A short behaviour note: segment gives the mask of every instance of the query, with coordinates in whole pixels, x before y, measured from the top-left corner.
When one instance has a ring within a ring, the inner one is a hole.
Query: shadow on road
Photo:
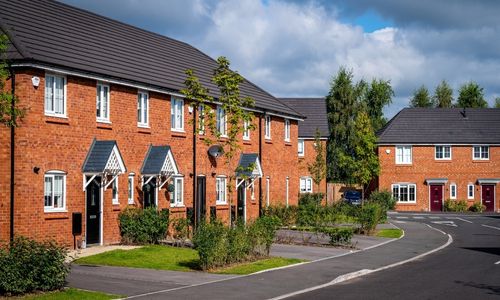
[[[482,252],[490,254],[499,255],[500,257],[500,248],[498,247],[462,247],[462,249],[463,249]]]
[[[500,286],[496,286],[478,283],[472,282],[455,281],[455,283],[460,284],[467,287],[471,287],[484,290],[488,290],[491,291],[487,294],[496,295],[500,295]]]

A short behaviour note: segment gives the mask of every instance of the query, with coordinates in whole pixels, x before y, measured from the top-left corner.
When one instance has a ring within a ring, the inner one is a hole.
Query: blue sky
[[[356,80],[378,78],[390,81],[396,94],[391,105],[384,110],[389,118],[406,106],[414,90],[424,84],[431,93],[442,80],[447,80],[454,90],[454,98],[458,96],[458,87],[469,81],[476,81],[484,88],[486,100],[492,105],[494,98],[500,96],[500,82],[498,74],[500,67],[500,1],[490,0],[477,1],[459,0],[435,1],[431,0],[183,0],[61,0],[66,3],[189,43],[214,58],[223,55],[230,59],[232,67],[248,79],[278,97],[311,97],[324,96],[328,93],[331,79],[342,65],[353,71]]]

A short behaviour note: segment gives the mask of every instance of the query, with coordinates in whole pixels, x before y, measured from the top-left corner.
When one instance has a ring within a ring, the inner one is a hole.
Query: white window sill
[[[412,163],[396,163],[396,165],[408,166],[412,165]]]
[[[173,208],[184,208],[185,207],[184,204],[171,204],[170,207]]]
[[[65,208],[51,209],[53,208],[44,208],[44,213],[64,213],[68,212]]]
[[[186,133],[187,132],[183,129],[179,129],[171,128],[171,131],[174,132],[182,133]]]
[[[138,122],[137,127],[142,128],[150,129],[150,126],[147,124],[143,124],[139,123]]]
[[[243,137],[243,140],[246,141],[250,141],[250,140],[249,136],[248,138]]]
[[[109,120],[103,119],[96,119],[96,122],[101,123],[107,124],[111,124],[113,123]]]
[[[435,160],[440,161],[451,161],[451,158],[435,158]]]
[[[216,202],[216,205],[226,205],[229,203],[225,202]]]
[[[398,201],[395,203],[400,204],[416,204],[416,201]]]
[[[271,137],[265,136],[266,141],[267,140],[271,140]]]
[[[285,139],[284,141],[289,143],[291,140],[289,139]]]
[[[304,157],[304,154],[298,154],[298,157]]]
[[[120,205],[120,203],[118,202],[112,202],[112,205]]]
[[[474,161],[489,161],[489,158],[473,158]]]
[[[58,114],[47,112],[45,112],[45,116],[59,118],[64,119],[68,119],[68,117],[64,114]]]

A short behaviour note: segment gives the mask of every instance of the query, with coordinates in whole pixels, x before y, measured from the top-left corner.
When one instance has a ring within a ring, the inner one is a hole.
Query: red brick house
[[[397,201],[396,210],[407,211],[441,211],[445,200],[465,200],[469,206],[476,202],[481,202],[489,212],[500,212],[500,109],[468,109],[456,108],[448,109],[406,108],[397,114],[379,133],[378,152],[381,168],[378,185],[380,189],[391,190]]]
[[[67,245],[73,245],[72,225],[73,213],[82,213],[83,229],[77,240],[83,244],[106,244],[120,242],[117,214],[128,206],[154,206],[160,209],[169,209],[172,217],[185,217],[193,206],[195,214],[208,216],[212,214],[228,222],[229,215],[246,220],[256,218],[265,203],[286,201],[296,205],[299,192],[299,171],[297,165],[298,122],[303,116],[247,80],[240,87],[242,95],[255,98],[255,131],[245,131],[240,141],[241,152],[229,167],[222,158],[217,158],[217,142],[211,148],[203,143],[204,133],[194,135],[190,124],[195,112],[179,91],[184,88],[185,70],[191,68],[217,98],[217,89],[211,82],[215,61],[190,45],[54,1],[22,1],[0,0],[0,27],[10,40],[7,57],[12,76],[7,84],[19,98],[19,105],[27,109],[27,115],[16,129],[0,128],[0,240],[6,240],[14,234],[41,239],[53,239]],[[228,193],[229,176],[235,173],[239,165],[255,165],[254,170],[235,183],[232,195]],[[227,130],[225,112],[215,105],[219,131]],[[198,146],[193,148],[193,138]]]
[[[303,114],[306,118],[303,122],[299,122],[298,129],[298,161],[300,182],[299,183],[300,193],[320,192],[326,195],[327,191],[327,185],[326,178],[317,186],[313,181],[307,166],[315,161],[317,154],[314,147],[315,141],[316,130],[320,130],[320,140],[323,145],[325,161],[326,159],[326,146],[329,135],[329,130],[327,117],[326,102],[324,98],[281,98],[282,101],[295,110]]]

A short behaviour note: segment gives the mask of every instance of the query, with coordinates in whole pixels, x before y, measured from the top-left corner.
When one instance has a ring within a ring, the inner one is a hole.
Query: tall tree
[[[380,79],[373,79],[370,85],[367,87],[365,95],[363,99],[364,100],[365,108],[371,121],[372,128],[376,131],[383,127],[387,121],[383,114],[383,108],[391,103],[392,103],[392,97],[394,96],[394,92],[390,84],[389,80],[385,81]]]
[[[495,100],[494,107],[496,108],[500,108],[500,97],[496,97]]]
[[[6,52],[8,39],[5,35],[0,33],[0,123],[8,127],[18,127],[18,120],[24,116],[25,110],[18,107],[18,99],[15,95],[11,93],[9,88],[5,88],[6,80],[10,74],[7,66],[6,59]]]
[[[453,91],[452,89],[444,79],[436,88],[432,99],[433,101],[433,106],[439,108],[451,108],[453,105]]]
[[[332,80],[330,90],[326,98],[327,106],[327,112],[330,134],[327,149],[327,179],[331,182],[344,182],[348,176],[348,171],[338,166],[341,155],[351,155],[353,151],[351,144],[353,139],[355,115],[358,107],[359,99],[363,92],[366,85],[363,81],[354,85],[352,71],[348,71],[342,66],[336,75]]]
[[[467,108],[487,108],[488,104],[484,97],[484,92],[483,88],[479,86],[476,82],[471,81],[464,84],[459,88],[459,94],[457,104],[458,107]]]
[[[319,186],[321,182],[326,176],[326,165],[325,150],[323,144],[321,140],[321,131],[317,128],[315,133],[315,137],[314,148],[316,155],[315,160],[311,163],[308,164],[308,170],[311,175],[314,182],[319,191]]]
[[[411,99],[410,100],[410,107],[432,107],[432,102],[429,93],[428,89],[423,85],[416,90],[415,90]]]

